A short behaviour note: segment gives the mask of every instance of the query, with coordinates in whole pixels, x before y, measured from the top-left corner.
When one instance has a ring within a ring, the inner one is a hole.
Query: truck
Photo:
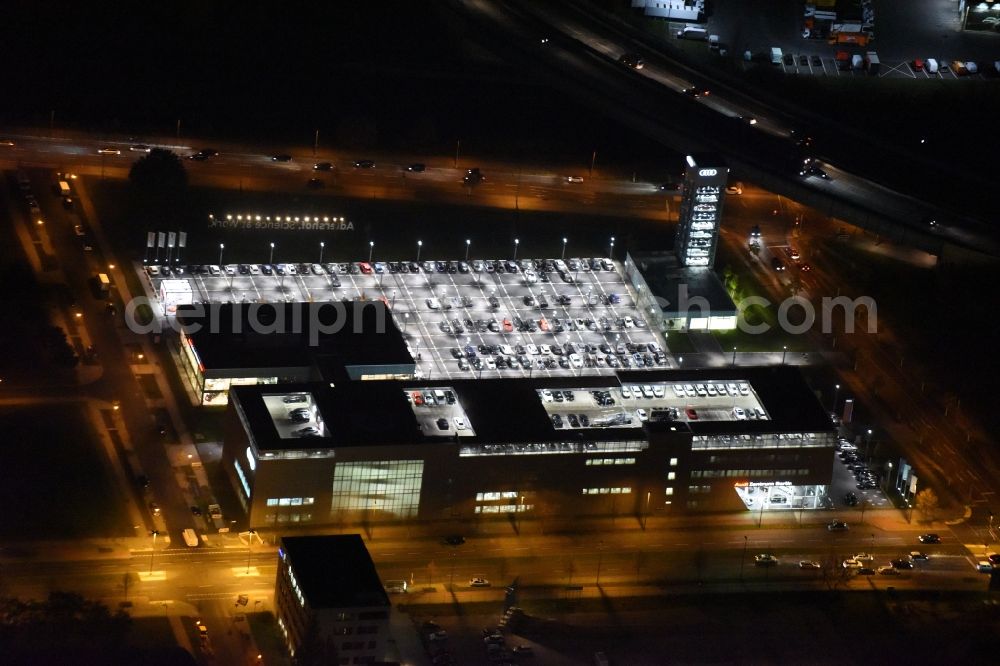
[[[776,65],[781,65],[783,56],[782,49],[778,47],[771,47],[771,64]]]
[[[99,290],[102,295],[107,295],[110,290],[111,283],[108,275],[104,273],[99,273],[97,276],[97,282]]]
[[[186,545],[189,547],[198,547],[200,542],[196,533],[194,529],[189,528],[182,530],[182,535]]]
[[[720,50],[720,39],[719,35],[713,34],[714,35],[709,35],[708,40],[710,50]]]
[[[864,60],[865,62],[865,68],[868,72],[869,75],[876,76],[878,75],[880,68],[880,61],[875,51],[870,51],[866,53]]]

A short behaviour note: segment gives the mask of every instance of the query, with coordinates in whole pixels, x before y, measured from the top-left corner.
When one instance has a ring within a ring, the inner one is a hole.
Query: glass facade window
[[[234,468],[241,483],[242,490],[244,491],[247,499],[249,499],[251,492],[249,482],[238,460],[234,460]]]
[[[459,457],[525,455],[544,455],[561,454],[637,452],[648,449],[648,441],[602,441],[600,442],[565,442],[531,443],[487,444],[462,446],[459,450]]]
[[[832,431],[822,433],[778,433],[727,435],[700,435],[692,437],[692,450],[733,449],[788,448],[813,448],[834,447],[836,434]]]
[[[809,468],[800,468],[796,469],[733,469],[711,470],[693,470],[691,473],[691,478],[734,478],[757,477],[776,477],[803,476],[809,474]]]
[[[594,458],[592,459],[587,459],[585,464],[589,466],[610,465],[628,465],[635,464],[636,460],[635,458]]]
[[[335,468],[332,489],[331,515],[335,520],[338,513],[376,510],[390,514],[398,518],[412,518],[418,514],[423,470],[423,460],[402,460],[398,461],[371,461],[338,463]]]
[[[581,492],[585,495],[614,494],[630,494],[633,490],[629,487],[602,487],[598,488],[583,488]]]

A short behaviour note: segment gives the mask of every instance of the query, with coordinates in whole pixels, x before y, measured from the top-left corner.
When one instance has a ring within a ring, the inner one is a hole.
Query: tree
[[[923,514],[928,521],[934,521],[937,511],[939,507],[939,499],[935,492],[930,487],[918,492],[916,496],[916,506]]]
[[[185,168],[180,158],[174,153],[168,150],[157,148],[152,150],[133,164],[129,174],[132,199],[136,214],[148,220],[156,222],[170,222],[175,220],[179,212],[183,210],[186,197],[188,180]]]

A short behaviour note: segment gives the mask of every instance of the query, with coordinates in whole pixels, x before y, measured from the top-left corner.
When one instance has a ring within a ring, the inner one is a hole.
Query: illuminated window
[[[674,480],[676,479],[676,475],[675,472],[669,472],[667,476],[667,479],[670,480]]]
[[[271,506],[277,506],[278,504],[278,498],[268,498],[266,501],[266,505],[270,507]]]
[[[341,512],[377,510],[401,518],[413,518],[418,514],[423,467],[423,462],[418,460],[374,461],[338,463],[335,468],[332,489],[331,516]]]
[[[676,466],[678,463],[678,459],[676,458],[670,458],[669,461],[669,465],[672,466]]]
[[[666,492],[664,493],[668,496],[670,496],[674,494],[674,488],[672,487],[666,487]]]

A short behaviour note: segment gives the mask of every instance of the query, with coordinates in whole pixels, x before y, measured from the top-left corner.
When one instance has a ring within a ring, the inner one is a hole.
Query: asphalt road
[[[997,245],[992,233],[974,220],[958,220],[955,212],[942,210],[823,161],[832,179],[800,178],[797,165],[805,154],[789,139],[793,124],[784,111],[770,110],[733,89],[715,89],[711,95],[695,100],[679,94],[686,88],[712,80],[711,74],[689,72],[667,57],[648,52],[643,70],[631,70],[616,61],[622,54],[635,51],[638,43],[623,31],[613,29],[583,12],[571,11],[560,3],[530,4],[468,0],[460,4],[475,24],[510,36],[504,53],[512,57],[520,55],[540,71],[549,71],[580,95],[586,95],[592,105],[603,107],[653,139],[682,151],[713,149],[727,156],[731,166],[765,182],[768,188],[799,199],[808,199],[817,207],[839,208],[838,203],[849,205],[836,214],[864,225],[872,221],[869,216],[893,220],[897,227],[927,237],[929,233],[924,219],[928,216],[950,220],[932,232],[940,239],[982,251],[997,251]],[[735,119],[739,116],[755,117],[760,122],[752,128]],[[535,36],[556,37],[542,46]],[[701,112],[691,108],[700,104]]]

